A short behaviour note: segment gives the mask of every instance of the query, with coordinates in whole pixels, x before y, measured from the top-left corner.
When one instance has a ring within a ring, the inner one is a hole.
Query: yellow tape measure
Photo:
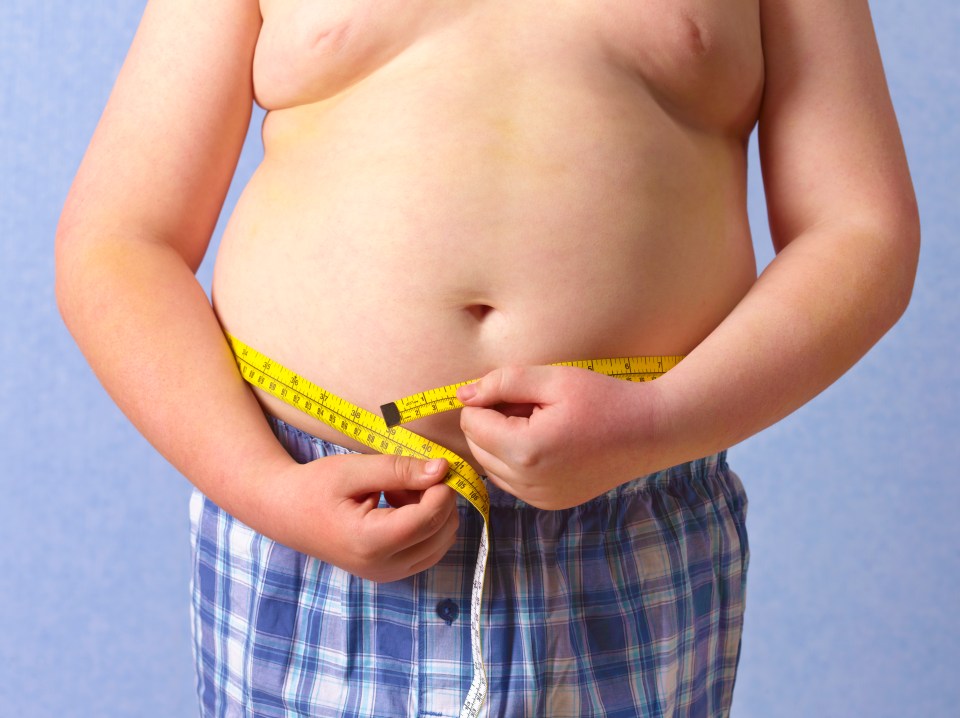
[[[381,412],[388,427],[392,427],[424,417],[463,407],[462,403],[456,399],[457,388],[471,383],[471,380],[429,390],[409,396],[380,406]],[[556,363],[551,366],[567,366],[585,369],[623,380],[639,382],[655,379],[677,365],[683,356],[649,356],[573,361]]]
[[[404,422],[464,406],[456,398],[456,391],[464,382],[424,392],[381,406],[385,419],[359,407],[323,389],[250,347],[234,337],[227,335],[243,378],[249,383],[311,416],[343,434],[380,453],[408,456],[420,459],[445,458],[450,468],[444,481],[479,511],[484,520],[471,594],[471,649],[474,673],[471,685],[461,711],[460,718],[476,718],[486,697],[487,681],[482,659],[480,612],[489,545],[489,497],[483,480],[470,464],[453,452],[398,425]],[[644,381],[656,378],[677,364],[682,357],[641,357],[564,362],[558,366],[575,366],[625,380]]]
[[[446,482],[471,503],[484,517],[488,517],[489,503],[484,482],[470,464],[453,452],[410,431],[399,427],[388,427],[382,418],[355,405],[323,389],[250,347],[232,336],[228,336],[237,361],[245,379],[253,385],[326,424],[332,428],[380,453],[409,456],[421,459],[445,458],[451,467]]]
[[[486,696],[487,682],[483,664],[480,628],[480,611],[489,545],[489,497],[482,479],[469,463],[450,450],[401,427],[388,427],[382,418],[351,403],[323,389],[250,347],[234,337],[227,335],[243,378],[249,383],[380,453],[409,456],[419,459],[445,458],[450,467],[444,481],[473,505],[483,517],[483,526],[471,594],[471,650],[473,666],[473,679],[461,712],[461,718],[477,718]]]

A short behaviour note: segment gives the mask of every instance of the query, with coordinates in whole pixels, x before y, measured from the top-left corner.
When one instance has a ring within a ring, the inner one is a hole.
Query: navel
[[[479,323],[484,321],[495,308],[486,304],[471,304],[464,307],[464,310]]]

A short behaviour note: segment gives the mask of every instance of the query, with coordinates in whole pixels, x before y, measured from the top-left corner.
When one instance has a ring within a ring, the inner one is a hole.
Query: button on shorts
[[[481,715],[508,718],[715,717],[729,714],[740,649],[748,552],[745,518],[747,501],[742,485],[721,453],[633,480],[580,506],[557,511],[538,510],[489,484],[491,547],[482,611],[483,654],[490,688]],[[482,517],[459,497],[460,527],[455,545],[436,566],[401,581],[375,584],[270,540],[230,516],[197,491],[190,500],[194,561],[192,610],[199,696],[203,716],[382,718],[458,716],[472,677],[470,646],[470,592],[482,525]],[[270,418],[275,434],[293,457],[302,463],[349,451]]]

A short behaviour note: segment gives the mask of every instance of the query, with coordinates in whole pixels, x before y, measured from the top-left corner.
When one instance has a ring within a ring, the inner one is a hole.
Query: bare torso
[[[746,143],[759,106],[764,79],[757,0],[720,3],[709,0],[522,0],[330,0],[260,0],[263,22],[252,77],[258,101],[269,111],[263,127],[265,158],[247,186],[225,231],[215,269],[214,302],[225,329],[320,385],[368,409],[419,390],[480,376],[494,367],[596,357],[688,353],[728,314],[754,281],[756,274],[746,212]],[[410,427],[469,457],[456,415],[447,414]],[[266,410],[324,438],[360,449],[322,424],[264,395]]]

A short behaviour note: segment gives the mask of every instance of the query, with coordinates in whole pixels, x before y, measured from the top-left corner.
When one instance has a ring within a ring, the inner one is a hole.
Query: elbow
[[[900,213],[899,221],[895,225],[895,267],[893,273],[896,277],[892,298],[894,305],[893,323],[897,321],[906,311],[911,300],[918,269],[921,240],[921,222],[916,201],[911,193],[909,204]]]
[[[77,276],[76,266],[75,245],[70,228],[71,224],[66,209],[59,221],[54,240],[54,298],[61,317],[65,324],[70,328],[76,302],[77,289],[75,280]]]
[[[54,298],[60,315],[68,329],[76,336],[76,331],[85,318],[97,315],[95,307],[91,311],[91,305],[96,305],[98,285],[102,287],[104,278],[99,271],[109,260],[107,252],[109,242],[102,239],[107,233],[104,225],[96,227],[73,209],[69,200],[60,217],[54,239]]]
[[[890,214],[878,234],[887,240],[878,244],[883,248],[881,265],[882,271],[883,301],[878,304],[883,308],[884,331],[889,330],[905,313],[910,303],[916,279],[919,260],[921,233],[921,225],[916,203],[912,195],[897,212]]]

